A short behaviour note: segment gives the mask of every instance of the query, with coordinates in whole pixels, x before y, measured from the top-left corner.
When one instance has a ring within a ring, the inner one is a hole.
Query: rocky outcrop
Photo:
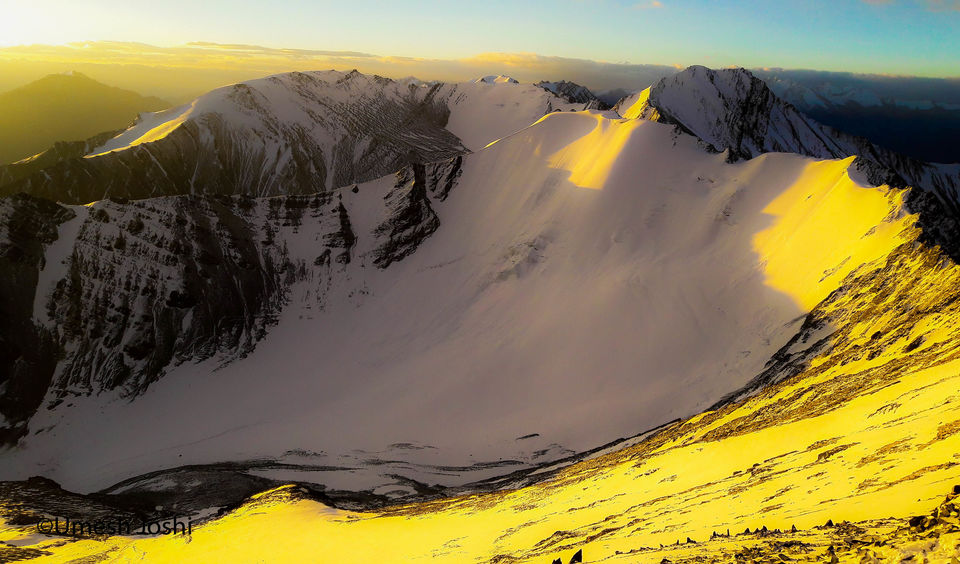
[[[384,197],[387,213],[385,218],[374,231],[374,235],[382,241],[372,253],[373,263],[380,268],[385,268],[393,262],[401,260],[415,250],[423,240],[436,230],[440,222],[427,197],[427,186],[426,169],[424,165],[414,164],[397,173],[395,187]]]
[[[605,110],[611,108],[586,87],[569,81],[550,82],[546,81],[542,81],[535,84],[546,90],[571,103],[585,104],[584,109],[592,109]]]
[[[446,161],[427,164],[424,168],[424,179],[426,183],[427,189],[430,195],[441,201],[445,200],[452,189],[456,184],[462,172],[463,156],[458,156]]]
[[[58,226],[74,216],[74,212],[45,200],[22,195],[0,200],[0,320],[0,381],[0,413],[3,417],[0,429],[0,444],[14,441],[25,433],[28,419],[40,405],[51,381],[62,350],[54,332],[47,328],[33,324],[35,293],[41,271],[45,266],[45,251],[58,237]]]

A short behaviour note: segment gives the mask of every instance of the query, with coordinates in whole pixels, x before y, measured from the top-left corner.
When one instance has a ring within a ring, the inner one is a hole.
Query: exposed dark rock
[[[0,444],[14,443],[26,432],[29,419],[47,397],[52,407],[73,395],[87,395],[117,389],[125,396],[137,396],[175,364],[212,358],[228,363],[251,352],[287,301],[290,287],[299,280],[313,285],[312,294],[321,308],[335,271],[351,263],[358,236],[339,191],[266,198],[218,195],[180,196],[129,201],[105,200],[74,210],[27,194],[0,198],[0,289],[0,382],[4,385],[0,409],[7,426],[0,428]],[[396,187],[387,194],[383,218],[371,235],[378,240],[372,262],[383,269],[413,252],[440,224],[427,196],[444,199],[459,178],[463,160],[458,156],[436,164],[412,164],[398,173]],[[58,225],[76,217],[64,250],[66,259],[54,267],[46,287],[38,287],[46,247],[58,238]],[[281,230],[313,232],[317,254],[305,260],[290,258]],[[240,89],[236,95],[245,100],[248,92]]]
[[[604,102],[586,87],[572,82],[566,81],[554,82],[542,81],[535,84],[568,102],[584,104],[584,109],[592,109],[605,110],[610,108],[610,105]]]
[[[394,189],[385,196],[388,217],[375,229],[375,236],[386,239],[372,253],[373,263],[381,268],[385,268],[393,262],[400,260],[412,253],[421,243],[439,227],[439,220],[427,197],[426,169],[424,165],[414,164],[397,173],[397,179]]]
[[[345,206],[328,194],[252,200],[240,197],[209,197],[185,196],[120,203],[107,200],[74,211],[44,199],[20,195],[0,199],[0,314],[0,382],[4,383],[0,412],[7,423],[0,431],[0,443],[13,443],[26,432],[26,423],[47,396],[53,404],[70,395],[87,395],[118,388],[126,396],[140,394],[171,366],[184,361],[216,357],[224,362],[247,355],[265,334],[286,301],[289,285],[308,276],[305,265],[293,265],[283,241],[274,236],[280,226],[298,227],[306,220],[317,233],[319,260],[327,256],[326,265],[349,263],[356,238]],[[49,287],[37,287],[46,248],[58,238],[58,225],[76,217],[75,237],[65,242],[65,264],[48,265],[53,271]],[[329,270],[309,275],[322,284]]]
[[[7,424],[0,428],[0,444],[14,442],[25,433],[27,422],[40,405],[53,376],[58,361],[62,354],[60,343],[51,329],[35,325],[33,321],[35,292],[40,272],[45,265],[44,250],[58,238],[58,226],[75,215],[72,211],[51,202],[23,195],[0,199],[0,321],[0,386],[4,390],[0,398],[0,413]]]
[[[463,157],[459,155],[445,161],[433,163],[426,165],[424,174],[428,192],[439,201],[445,200],[452,189],[456,184],[462,172],[462,167]]]

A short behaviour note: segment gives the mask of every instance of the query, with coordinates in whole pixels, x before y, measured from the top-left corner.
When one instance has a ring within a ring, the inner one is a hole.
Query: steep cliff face
[[[0,200],[0,319],[0,397],[0,415],[4,416],[0,430],[0,443],[14,442],[25,433],[28,420],[41,403],[54,374],[61,352],[55,332],[34,323],[34,297],[41,273],[47,266],[47,249],[58,240],[58,227],[76,215],[72,211],[47,201],[20,195]]]
[[[412,253],[426,237],[430,236],[439,226],[440,220],[430,204],[428,193],[442,201],[449,193],[462,171],[462,157],[456,157],[448,161],[426,165],[415,164],[399,171],[396,176],[396,182],[392,190],[384,196],[386,211],[385,219],[375,228],[374,233],[379,241],[377,248],[372,251],[373,263],[379,267],[384,268]]]
[[[455,185],[460,158],[434,165],[412,165],[399,173],[395,189],[383,195],[382,215],[371,232],[356,234],[339,190],[309,195],[260,198],[241,196],[178,196],[130,201],[105,200],[86,206],[64,206],[24,194],[0,199],[3,283],[1,310],[5,315],[0,341],[5,378],[0,412],[5,418],[3,442],[16,441],[45,396],[51,408],[74,397],[113,391],[131,398],[141,393],[171,367],[184,362],[215,358],[224,363],[244,357],[262,339],[288,300],[291,286],[298,283],[310,284],[313,304],[322,305],[326,289],[353,259],[358,236],[370,240],[372,263],[383,268],[413,252],[440,224],[427,195],[444,195]],[[289,245],[299,245],[292,256]]]
[[[52,287],[45,303],[46,318],[59,334],[63,348],[68,351],[53,386],[62,394],[84,394],[119,388],[127,395],[142,392],[169,364],[223,353],[236,357],[250,350],[281,306],[283,281],[291,268],[282,249],[271,243],[271,228],[290,209],[283,205],[261,209],[257,202],[184,196],[159,200],[145,200],[124,204],[105,200],[84,208],[73,247],[62,276]],[[261,213],[268,221],[263,224],[256,222]],[[304,213],[295,207],[295,215]]]

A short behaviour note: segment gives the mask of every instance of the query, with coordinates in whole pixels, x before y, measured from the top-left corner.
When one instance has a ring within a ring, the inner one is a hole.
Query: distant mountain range
[[[960,79],[933,79],[860,75],[811,71],[795,71],[776,69],[762,69],[754,71],[779,96],[809,116],[825,124],[847,132],[867,138],[878,145],[920,160],[947,163],[960,163],[960,145],[953,140],[960,138]]]
[[[107,131],[123,129],[132,124],[140,113],[157,111],[169,107],[168,103],[158,98],[142,96],[134,92],[105,85],[79,73],[74,72],[48,76],[22,87],[0,94],[0,165],[30,157],[53,146],[56,142],[79,141]]]

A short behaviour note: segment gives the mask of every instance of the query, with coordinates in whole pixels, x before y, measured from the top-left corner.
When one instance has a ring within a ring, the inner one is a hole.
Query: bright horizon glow
[[[200,3],[183,0],[168,0],[159,11],[155,3],[137,0],[120,3],[96,0],[79,3],[66,0],[0,0],[0,47],[92,41],[130,41],[166,47],[180,46],[196,41],[274,46],[289,49],[318,49],[375,54],[379,56],[448,59],[472,57],[485,52],[533,53],[619,63],[800,68],[823,70],[936,77],[960,77],[960,3],[913,0],[857,0],[766,3],[753,0],[740,2],[609,0],[567,0],[519,3],[496,0],[468,5],[435,0],[384,6],[370,0],[344,2],[285,0],[253,6],[218,0]]]

